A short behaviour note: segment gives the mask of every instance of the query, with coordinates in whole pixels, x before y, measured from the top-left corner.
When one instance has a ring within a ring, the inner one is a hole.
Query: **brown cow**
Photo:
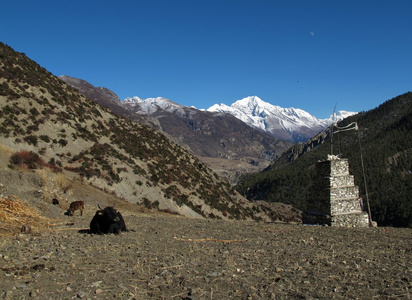
[[[71,203],[69,208],[66,214],[69,216],[73,216],[75,211],[78,210],[80,210],[81,216],[83,215],[84,205],[85,207],[84,201],[75,201]]]

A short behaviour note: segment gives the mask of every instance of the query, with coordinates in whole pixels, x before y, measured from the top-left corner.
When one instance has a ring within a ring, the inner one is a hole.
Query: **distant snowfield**
[[[252,127],[268,132],[276,136],[281,132],[285,132],[285,134],[289,135],[291,140],[300,141],[307,139],[330,125],[335,117],[335,121],[339,121],[356,113],[357,112],[340,111],[326,119],[318,119],[302,109],[294,108],[283,108],[266,102],[256,96],[250,96],[237,101],[230,106],[223,104],[216,104],[205,110],[212,113],[225,113],[230,114]],[[139,106],[139,114],[151,115],[158,111],[159,109],[180,115],[184,113],[185,109],[196,109],[193,107],[189,107],[178,104],[168,99],[160,97],[143,99],[136,96],[135,97],[127,98],[122,102],[127,106]]]
[[[289,130],[293,130],[297,127],[324,127],[329,126],[333,120],[332,114],[329,119],[318,119],[302,109],[292,108],[284,108],[265,102],[256,96],[250,96],[237,101],[230,106],[223,104],[215,104],[206,111],[229,113],[252,126],[266,130],[270,127],[270,123],[266,120],[271,120],[277,123],[277,121]],[[336,116],[338,121],[357,113],[355,112],[339,111]]]
[[[142,115],[151,115],[155,113],[159,110],[167,111],[173,113],[180,115],[184,115],[186,106],[180,105],[168,99],[162,97],[150,98],[143,99],[136,96],[131,98],[127,98],[123,101],[124,105],[129,106],[136,107],[134,106],[139,106],[139,111],[136,112]]]

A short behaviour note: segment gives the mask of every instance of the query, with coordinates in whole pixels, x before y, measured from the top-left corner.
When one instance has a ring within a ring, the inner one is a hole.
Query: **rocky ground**
[[[412,295],[412,229],[378,228],[357,229],[274,224],[237,221],[201,220],[165,215],[124,211],[125,222],[131,231],[117,235],[94,235],[79,233],[79,229],[88,227],[93,211],[87,211],[84,216],[61,217],[56,224],[43,232],[22,233],[0,239],[0,295],[5,299],[196,299],[409,299]]]

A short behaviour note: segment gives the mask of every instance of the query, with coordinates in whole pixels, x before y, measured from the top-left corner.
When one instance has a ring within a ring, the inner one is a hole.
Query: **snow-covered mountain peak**
[[[258,107],[263,107],[267,105],[268,103],[265,102],[257,96],[249,96],[247,97],[237,101],[231,106],[240,107],[247,107],[251,108]]]
[[[151,98],[141,98],[137,96],[129,97],[123,100],[124,105],[134,107],[138,106],[141,109],[136,113],[151,115],[156,112],[160,109],[166,111],[174,113],[175,112],[179,113],[183,113],[184,106],[178,104],[166,98],[161,97]]]
[[[154,103],[162,105],[162,104],[167,103],[173,103],[177,105],[177,104],[170,100],[166,98],[161,97],[151,98],[141,98],[137,96],[133,96],[135,97],[128,97],[122,101],[124,101],[124,103],[129,103],[133,104],[133,103],[137,104],[144,103]]]
[[[300,109],[290,108],[282,108],[279,106],[273,105],[264,101],[256,96],[250,96],[237,101],[230,106],[222,104],[220,105],[215,105],[209,108],[208,111],[216,111],[229,113],[254,127],[257,127],[264,130],[268,130],[268,128],[272,122],[268,122],[268,120],[274,121],[283,128],[292,129],[293,125],[300,126],[310,126],[319,122],[319,120],[308,113]]]
[[[225,113],[230,114],[252,127],[265,131],[275,136],[283,139],[297,142],[306,140],[321,131],[328,126],[334,121],[339,121],[355,113],[345,111],[341,111],[335,115],[335,120],[332,115],[329,119],[318,119],[302,109],[292,108],[285,108],[265,102],[257,96],[250,96],[234,102],[231,106],[224,104],[216,104],[203,111],[218,113]],[[132,107],[136,113],[140,114],[151,115],[155,113],[169,112],[181,116],[196,114],[196,109],[178,104],[168,99],[161,97],[144,99],[136,96],[124,99],[123,105]]]
[[[280,132],[287,132],[293,140],[297,141],[304,140],[315,134],[331,124],[332,118],[321,120],[313,116],[307,112],[301,109],[291,108],[283,108],[266,102],[256,96],[250,96],[237,101],[230,106],[224,104],[214,105],[206,110],[213,112],[229,113],[251,126],[271,133],[275,135]],[[353,114],[352,112],[341,111],[337,116],[337,121]]]
[[[352,112],[342,110],[338,112],[337,117],[338,115],[338,120],[341,120],[346,118],[355,114],[356,113]]]
[[[266,110],[275,108],[276,109],[280,108],[263,101],[263,100],[256,96],[250,96],[243,99],[237,101],[231,105],[232,108],[237,109],[254,116],[260,115],[260,114],[265,112]]]

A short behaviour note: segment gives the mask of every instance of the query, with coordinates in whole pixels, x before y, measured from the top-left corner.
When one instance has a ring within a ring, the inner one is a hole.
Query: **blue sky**
[[[137,96],[142,98],[162,96],[183,105],[207,108],[216,103],[230,104],[247,96],[255,95],[267,102],[284,107],[302,108],[318,118],[328,118],[336,105],[338,110],[365,111],[373,108],[387,100],[412,89],[412,0],[381,1],[377,0],[280,1],[206,0],[124,0],[120,1],[108,0],[1,0],[0,5],[0,41],[31,58],[57,76],[66,75],[83,79],[96,86],[108,87],[122,98]]]

